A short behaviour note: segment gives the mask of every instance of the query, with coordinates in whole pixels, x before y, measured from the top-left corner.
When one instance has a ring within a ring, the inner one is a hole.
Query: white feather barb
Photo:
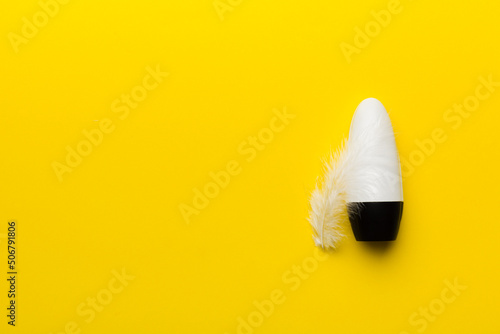
[[[338,151],[331,155],[329,161],[325,161],[325,171],[324,178],[316,185],[316,189],[312,193],[310,201],[310,214],[309,221],[313,228],[313,238],[317,246],[327,249],[330,248],[335,248],[339,240],[344,236],[342,232],[342,227],[348,220],[346,201],[349,182],[349,175],[350,165],[353,158],[350,153],[347,141],[344,141],[343,145]]]

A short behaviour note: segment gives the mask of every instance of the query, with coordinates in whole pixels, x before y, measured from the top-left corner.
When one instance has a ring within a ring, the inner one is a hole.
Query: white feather
[[[325,248],[335,248],[339,240],[344,236],[342,233],[342,224],[348,220],[346,204],[349,181],[349,166],[352,160],[348,145],[345,141],[343,147],[334,154],[331,155],[329,160],[325,164],[325,174],[323,180],[316,187],[311,196],[310,203],[311,208],[309,221],[313,228],[313,238],[317,246]]]

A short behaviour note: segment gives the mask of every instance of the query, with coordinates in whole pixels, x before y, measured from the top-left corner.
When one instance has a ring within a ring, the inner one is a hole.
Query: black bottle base
[[[354,235],[357,241],[391,241],[396,240],[399,229],[401,219],[403,210],[403,202],[395,201],[397,202],[354,202],[348,204],[348,215]]]

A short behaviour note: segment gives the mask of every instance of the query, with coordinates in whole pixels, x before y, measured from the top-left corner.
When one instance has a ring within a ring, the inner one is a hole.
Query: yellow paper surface
[[[243,0],[199,1],[31,1],[5,1],[0,12],[0,191],[1,333],[399,333],[498,333],[500,304],[499,271],[499,130],[500,90],[499,3],[421,0],[320,2]],[[356,242],[348,225],[343,226],[346,236],[337,251],[327,255],[315,248],[307,220],[309,195],[322,171],[322,160],[346,138],[351,118],[358,103],[369,96],[381,100],[390,114],[402,163],[405,204],[398,241],[384,246]],[[15,326],[9,325],[8,229],[9,221],[16,221]]]

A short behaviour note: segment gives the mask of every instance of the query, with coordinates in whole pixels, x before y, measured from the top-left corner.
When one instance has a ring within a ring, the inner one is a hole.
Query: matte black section
[[[358,202],[348,204],[348,215],[354,235],[357,241],[392,241],[396,239],[398,233],[403,210],[403,202]]]

